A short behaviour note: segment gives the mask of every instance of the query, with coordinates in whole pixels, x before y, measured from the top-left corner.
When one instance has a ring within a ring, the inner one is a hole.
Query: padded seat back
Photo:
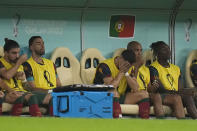
[[[186,61],[185,72],[185,77],[186,85],[187,87],[191,87],[191,88],[195,87],[192,81],[191,74],[190,70],[192,63],[193,60],[197,60],[197,50],[194,50],[190,52],[188,56]]]
[[[146,50],[144,51],[142,56],[144,61],[144,64],[149,65],[152,63],[154,58],[153,57],[153,51],[149,49],[150,50]]]
[[[59,47],[55,49],[52,54],[51,59],[55,64],[56,66],[57,73],[59,77],[60,81],[62,85],[62,86],[67,85],[78,84],[82,84],[80,76],[80,64],[76,57],[74,56],[68,48],[63,47]]]
[[[0,46],[0,57],[4,56],[4,50],[2,46]]]
[[[126,48],[119,48],[115,50],[113,54],[113,57],[120,56],[121,54],[125,49]]]
[[[93,83],[93,79],[95,75],[96,69],[96,68],[101,61],[105,60],[105,58],[104,58],[99,50],[95,48],[87,48],[87,49],[83,51],[82,56],[80,61],[81,69],[81,78],[83,83],[86,84],[91,84]]]

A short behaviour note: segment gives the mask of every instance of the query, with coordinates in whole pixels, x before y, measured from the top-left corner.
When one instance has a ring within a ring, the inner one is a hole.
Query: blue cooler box
[[[106,92],[90,91],[71,91],[67,92],[52,92],[53,100],[53,108],[54,116],[65,117],[77,117],[96,118],[112,118],[113,110],[113,94],[105,91]]]

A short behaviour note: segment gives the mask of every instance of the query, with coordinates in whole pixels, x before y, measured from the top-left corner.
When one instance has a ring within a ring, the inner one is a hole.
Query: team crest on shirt
[[[103,74],[102,68],[99,68],[98,71]]]
[[[166,77],[168,81],[171,86],[172,89],[175,90],[174,85],[173,87],[174,81],[174,79],[171,74],[167,74]]]

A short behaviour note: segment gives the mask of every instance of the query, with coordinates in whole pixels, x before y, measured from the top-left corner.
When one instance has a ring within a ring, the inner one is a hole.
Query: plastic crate
[[[53,100],[53,110],[54,116],[65,117],[76,117],[95,118],[112,118],[113,110],[113,94],[108,92],[104,92],[88,91],[73,91],[69,92],[52,92]]]

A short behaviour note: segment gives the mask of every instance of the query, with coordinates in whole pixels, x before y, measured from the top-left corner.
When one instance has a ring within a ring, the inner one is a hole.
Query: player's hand
[[[22,92],[12,91],[8,93],[10,94],[10,95],[18,97],[22,96],[24,93]]]
[[[0,93],[0,98],[4,97],[4,94],[1,90]]]
[[[132,87],[131,92],[135,93],[139,91],[139,83],[138,85],[136,77],[132,77],[131,80],[132,78],[133,83]]]
[[[127,61],[120,63],[119,68],[120,72],[126,73],[127,72],[128,72],[131,66],[132,65],[128,62]]]
[[[159,88],[159,81],[155,79],[152,83],[151,86],[154,92],[155,91]]]
[[[14,101],[18,98],[23,95],[23,92],[18,92],[14,90],[11,91],[6,94],[6,96],[5,101],[9,103],[14,103]]]
[[[22,81],[26,79],[25,73],[22,71],[18,72],[17,72],[15,77],[19,80],[23,80]]]
[[[27,58],[28,59],[26,54],[24,54],[20,56],[17,62],[19,65],[24,64],[22,63],[26,62]]]

